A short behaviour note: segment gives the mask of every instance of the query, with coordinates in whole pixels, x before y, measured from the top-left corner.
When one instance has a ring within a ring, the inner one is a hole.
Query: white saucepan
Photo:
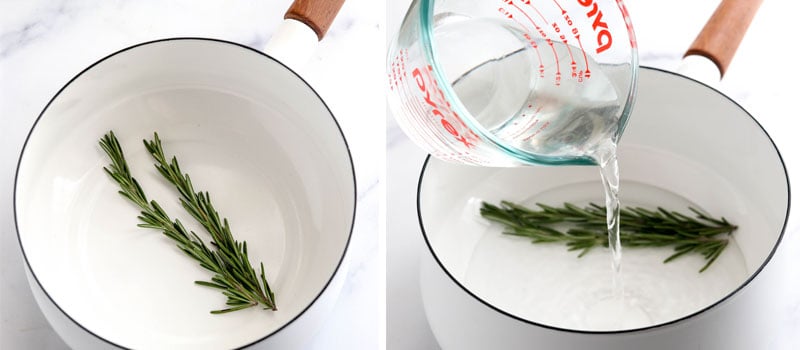
[[[640,69],[637,101],[618,149],[621,169],[621,199],[624,205],[686,209],[686,204],[734,221],[739,227],[732,237],[735,242],[704,274],[694,273],[704,263],[700,257],[687,257],[659,266],[672,250],[623,250],[623,272],[634,273],[654,260],[659,273],[647,272],[645,286],[626,286],[629,290],[641,287],[672,288],[662,282],[674,277],[692,279],[693,283],[658,302],[679,311],[676,316],[654,320],[649,324],[602,331],[572,327],[557,322],[559,315],[531,312],[529,306],[539,303],[557,303],[561,295],[541,295],[532,281],[542,277],[559,284],[593,263],[610,272],[610,256],[600,249],[580,259],[562,246],[543,247],[502,235],[500,225],[490,225],[477,214],[480,201],[496,203],[503,199],[530,205],[539,202],[558,205],[565,201],[604,203],[597,167],[571,167],[485,168],[456,165],[429,158],[421,174],[418,197],[419,220],[431,254],[423,254],[421,281],[423,303],[432,330],[443,349],[734,349],[766,349],[775,328],[769,318],[776,313],[775,274],[762,273],[781,241],[789,213],[789,185],[786,169],[777,148],[757,120],[729,98],[706,85],[682,75],[651,68]],[[760,2],[724,1],[690,51],[711,58],[710,66],[723,72]],[[695,305],[672,303],[682,293],[717,294]],[[577,282],[568,293],[579,293],[590,286]],[[735,28],[720,30],[720,26],[733,23]],[[610,311],[612,317],[624,316]]]
[[[351,235],[355,212],[356,188],[352,161],[346,141],[333,115],[313,89],[287,66],[300,61],[323,36],[343,1],[295,1],[265,54],[231,42],[199,38],[166,39],[140,44],[107,56],[77,75],[48,103],[31,130],[20,157],[15,184],[15,213],[19,241],[27,263],[29,280],[39,306],[58,334],[75,349],[135,348],[140,349],[214,349],[246,347],[289,349],[299,348],[316,331],[334,304],[347,270],[342,261]],[[117,185],[101,169],[110,162],[97,143],[109,129],[117,134],[133,173],[149,196],[200,235],[203,231],[179,205],[177,192],[157,172],[141,141],[158,131],[167,153],[177,155],[184,171],[191,174],[196,189],[209,191],[221,216],[229,218],[235,238],[247,241],[252,264],[263,262],[277,300],[277,312],[254,308],[216,316],[208,311],[223,308],[226,299],[220,291],[195,285],[193,281],[210,279],[209,273],[187,257],[161,232],[136,227],[139,209],[117,194]]]

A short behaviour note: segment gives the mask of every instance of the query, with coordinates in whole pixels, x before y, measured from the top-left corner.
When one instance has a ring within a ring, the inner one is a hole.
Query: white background
[[[800,116],[797,110],[797,84],[800,79],[800,70],[794,68],[798,51],[793,39],[798,32],[792,25],[797,23],[798,5],[784,1],[764,1],[718,89],[740,104],[758,120],[771,136],[779,149],[789,172],[791,185],[800,186]],[[387,301],[387,349],[438,349],[437,345],[429,328],[421,305],[418,280],[419,255],[429,253],[418,227],[414,195],[425,154],[408,140],[390,116],[387,120]],[[671,1],[625,0],[638,38],[640,65],[675,71],[684,53],[720,1],[677,0]],[[782,244],[770,264],[781,269],[786,283],[774,287],[783,290],[786,312],[776,315],[784,327],[781,339],[770,339],[776,350],[800,349],[800,231],[800,217],[794,208]],[[396,33],[411,0],[388,1],[387,10],[387,31],[389,38]],[[794,195],[792,199],[795,209],[800,202],[800,197]],[[725,133],[725,126],[721,124],[717,132]]]
[[[95,1],[0,0],[0,349],[62,349],[67,348],[41,314],[28,287],[13,220],[12,199],[15,167],[25,138],[35,119],[53,95],[76,74],[104,56],[137,43],[170,37],[191,36],[224,39],[260,49],[275,30],[290,2],[286,0],[233,1],[189,0],[182,1],[134,0]],[[356,223],[347,258],[350,262],[350,270],[334,313],[319,334],[309,336],[309,349],[377,349],[382,343],[381,334],[384,329],[384,283],[382,243],[379,233],[379,206],[383,197],[379,180],[384,170],[384,126],[383,63],[385,39],[383,2],[368,0],[348,0],[311,61],[297,72],[317,91],[336,117],[348,141],[355,165],[358,184],[358,203]],[[358,87],[358,94],[348,93],[349,89],[341,89],[342,83]]]
[[[313,349],[380,349],[385,318],[388,325],[387,349],[437,349],[419,303],[418,278],[418,256],[424,251],[414,209],[416,184],[424,156],[385,115],[384,86],[385,39],[395,34],[410,0],[348,0],[330,31],[307,68],[300,72],[324,99],[341,124],[353,154],[358,177],[359,201],[357,224],[348,258],[353,262],[342,299],[327,326],[311,341]],[[140,42],[175,36],[202,36],[226,39],[259,49],[273,32],[288,4],[288,0],[260,1],[184,1],[132,0],[94,1],[0,0],[0,349],[60,349],[65,347],[43,318],[29,293],[13,223],[12,198],[14,171],[24,138],[37,115],[56,91],[81,70],[106,54]],[[775,141],[787,165],[792,185],[800,184],[800,149],[796,89],[800,73],[793,63],[798,51],[793,42],[798,6],[786,1],[765,1],[719,88],[755,116]],[[627,3],[637,35],[642,65],[672,70],[718,2],[681,0],[666,2],[631,0]],[[800,348],[800,336],[788,336],[800,330],[800,269],[788,271],[785,289],[787,311],[779,316],[787,327],[786,337],[775,341],[788,349]],[[784,240],[772,264],[800,267],[800,235],[797,214],[793,214]],[[384,231],[387,239],[387,268],[384,276],[382,247]],[[357,94],[345,93],[340,84],[362,87]],[[384,277],[386,281],[386,316],[383,311]],[[382,181],[387,188],[384,201]],[[386,211],[386,224],[380,219]],[[387,175],[383,181],[384,163]]]

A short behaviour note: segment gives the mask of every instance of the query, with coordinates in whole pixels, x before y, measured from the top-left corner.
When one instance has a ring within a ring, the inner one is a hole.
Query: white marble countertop
[[[425,154],[408,141],[388,115],[386,134],[382,133],[384,120],[373,116],[384,114],[384,41],[396,32],[410,0],[388,1],[348,0],[311,62],[300,72],[323,98],[341,124],[353,154],[359,185],[358,215],[349,254],[351,269],[336,311],[322,331],[311,342],[310,349],[380,349],[385,318],[389,328],[386,338],[387,349],[438,349],[425,320],[418,292],[418,258],[425,248],[417,224],[413,195]],[[39,311],[28,289],[13,223],[12,200],[14,170],[25,136],[39,112],[56,91],[79,71],[109,53],[140,42],[166,37],[197,36],[225,39],[258,48],[262,47],[277,25],[289,1],[223,3],[211,1],[34,1],[10,0],[0,2],[0,349],[59,349],[66,348]],[[783,43],[796,6],[769,0],[762,7],[719,89],[733,98],[759,120],[781,150],[792,184],[800,184],[800,141],[794,134],[799,130],[792,93],[800,75],[783,56],[767,50],[779,47],[790,54],[797,50]],[[674,70],[686,48],[718,2],[678,0],[665,4],[633,0],[627,2],[636,29],[642,65]],[[782,338],[775,341],[783,349],[800,349],[800,270],[785,269],[785,284],[775,287],[786,290],[786,313],[779,315],[785,326]],[[784,267],[796,266],[800,258],[800,220],[794,210],[782,244],[771,264]],[[383,312],[384,278],[381,231],[383,212],[386,216],[387,257],[386,316]],[[338,88],[342,81],[365,88],[356,96]],[[387,189],[384,203],[382,181]],[[384,5],[387,22],[384,30]],[[387,176],[382,180],[385,163]]]
[[[793,54],[799,50],[783,42],[791,37],[789,25],[795,21],[796,5],[775,1],[765,1],[760,9],[729,68],[727,75],[717,88],[741,105],[759,121],[774,140],[786,164],[792,185],[800,184],[800,139],[796,135],[800,128],[794,94],[800,71],[791,68]],[[389,115],[387,122],[387,298],[387,349],[437,349],[438,345],[428,327],[420,299],[418,276],[420,255],[428,253],[417,223],[414,194],[425,154],[409,141]],[[683,54],[719,2],[680,0],[665,2],[626,0],[637,36],[641,65],[675,71]],[[800,215],[793,209],[783,242],[770,263],[785,277],[783,283],[774,287],[783,290],[785,297],[785,313],[774,315],[782,326],[779,339],[771,339],[774,349],[787,350],[800,348],[800,271],[796,268],[800,263]],[[387,32],[390,38],[397,30],[411,0],[391,1],[387,6]],[[792,199],[795,208],[800,199],[795,193]]]
[[[207,37],[227,40],[260,49],[275,30],[289,4],[290,0],[225,2],[202,0],[164,1],[152,0],[93,1],[8,0],[0,2],[0,349],[63,349],[67,347],[45,320],[34,301],[25,278],[23,260],[16,237],[12,205],[14,174],[21,147],[32,124],[50,98],[70,79],[84,68],[110,53],[141,42],[170,37]],[[338,120],[348,141],[355,165],[358,184],[358,205],[356,222],[347,257],[350,263],[350,270],[337,305],[321,331],[309,343],[309,349],[375,349],[380,347],[385,318],[383,305],[384,285],[382,242],[379,235],[379,203],[383,203],[380,182],[384,161],[384,119],[374,117],[384,114],[383,80],[384,44],[384,3],[367,0],[348,0],[311,61],[298,72],[321,96]],[[340,88],[343,81],[354,86],[369,86],[357,95]]]

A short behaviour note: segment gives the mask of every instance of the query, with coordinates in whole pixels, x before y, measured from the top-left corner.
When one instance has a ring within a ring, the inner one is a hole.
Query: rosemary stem
[[[681,213],[660,208],[649,210],[642,208],[627,207],[620,210],[620,236],[622,245],[630,247],[655,247],[674,246],[674,253],[663,261],[666,263],[689,253],[701,254],[707,262],[699,271],[704,272],[719,256],[727,246],[729,237],[737,227],[729,223],[725,218],[715,219],[693,208],[688,209],[695,214],[695,219]],[[537,203],[539,210],[532,209],[507,201],[502,201],[498,206],[484,202],[480,212],[485,219],[505,225],[505,234],[531,238],[533,243],[565,243],[569,250],[580,250],[579,257],[584,255],[593,248],[599,246],[608,247],[605,207],[593,203],[584,208],[566,202],[561,208]]]
[[[247,258],[245,242],[240,243],[234,240],[226,220],[224,227],[220,226],[218,213],[214,210],[208,194],[197,193],[193,197],[194,192],[188,174],[182,177],[176,158],[173,157],[173,167],[163,162],[159,162],[162,167],[157,166],[159,172],[177,186],[182,198],[183,207],[208,230],[212,238],[211,244],[215,249],[209,248],[194,232],[186,230],[179,220],[171,218],[155,200],[148,200],[140,185],[131,174],[122,149],[115,134],[111,131],[101,138],[100,145],[112,162],[104,170],[120,187],[119,194],[129,200],[141,210],[139,227],[156,229],[175,242],[179,249],[198,262],[200,266],[214,274],[210,281],[194,281],[199,285],[222,290],[222,294],[227,296],[226,308],[211,311],[212,314],[221,314],[245,309],[263,304],[265,309],[277,310],[274,294],[270,288],[263,273],[262,262],[262,283],[256,278],[254,271]],[[163,151],[156,133],[152,147],[147,147],[157,159],[164,160]]]
[[[261,302],[268,308],[275,310],[276,308],[274,297],[267,283],[260,283],[247,256],[246,247],[246,242],[240,242],[234,239],[227,219],[220,220],[220,216],[213,204],[209,192],[196,191],[188,173],[183,173],[176,157],[174,155],[169,162],[158,134],[154,133],[152,141],[143,140],[144,145],[156,162],[155,166],[159,173],[177,189],[181,197],[181,203],[185,210],[193,216],[204,228],[212,238],[214,244],[217,248],[217,256],[221,258],[228,270],[227,271],[236,283],[234,289],[249,296],[251,300]]]

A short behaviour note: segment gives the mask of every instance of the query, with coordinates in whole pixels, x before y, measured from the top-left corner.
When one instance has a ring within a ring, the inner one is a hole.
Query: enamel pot
[[[315,334],[333,307],[347,272],[344,259],[355,217],[356,191],[353,166],[346,140],[331,112],[313,89],[290,68],[308,56],[329,26],[343,1],[297,1],[293,4],[264,53],[231,42],[199,38],[176,38],[143,43],[112,54],[82,71],[55,95],[36,121],[24,145],[17,169],[14,204],[19,241],[27,264],[30,285],[43,314],[66,343],[74,349],[201,349],[246,348],[297,349]],[[179,206],[177,191],[158,174],[142,142],[158,131],[167,153],[176,155],[198,190],[208,191],[220,215],[229,219],[235,239],[247,241],[252,265],[263,262],[279,308],[274,312],[253,308],[217,316],[208,311],[224,308],[226,298],[218,290],[195,285],[194,280],[208,280],[212,276],[157,230],[136,228],[139,209],[117,194],[118,186],[101,169],[110,162],[97,143],[109,129],[117,134],[133,174],[148,195],[208,242],[203,229]]]
[[[529,312],[524,307],[539,303],[556,303],[561,295],[543,295],[528,282],[547,272],[555,284],[592,264],[599,264],[604,271],[610,265],[607,250],[598,249],[579,260],[562,246],[545,248],[499,234],[502,229],[481,219],[477,210],[481,201],[496,203],[503,199],[530,205],[537,202],[559,205],[562,201],[602,201],[602,188],[597,167],[548,167],[484,168],[451,164],[429,157],[422,171],[418,191],[418,218],[430,252],[421,261],[421,291],[426,315],[436,339],[444,349],[651,349],[768,349],[776,331],[779,294],[774,287],[780,274],[768,264],[783,236],[789,213],[789,185],[786,169],[777,148],[756,119],[725,95],[698,81],[679,74],[650,68],[639,69],[637,101],[619,147],[622,204],[673,208],[687,204],[733,221],[740,226],[732,237],[738,247],[727,251],[705,273],[696,274],[704,261],[699,257],[684,257],[664,265],[660,263],[672,250],[657,251],[646,259],[654,259],[660,273],[649,272],[646,276],[656,287],[672,288],[662,284],[681,263],[694,265],[680,274],[693,279],[689,287],[658,301],[667,308],[683,308],[676,316],[654,320],[647,324],[608,330],[596,330],[565,326],[541,313]],[[724,0],[688,54],[711,58],[688,57],[685,61],[691,67],[711,66],[715,72],[724,71],[759,3]],[[671,301],[683,292],[700,289],[719,289],[713,299],[689,306]],[[633,249],[623,251],[623,274],[648,263]],[[530,257],[536,253],[551,254],[547,265]],[[727,276],[737,269],[736,278],[723,281],[713,276]],[[719,30],[721,24],[733,24],[739,27]],[[587,286],[577,283],[569,294]],[[610,317],[625,316],[609,311]]]

